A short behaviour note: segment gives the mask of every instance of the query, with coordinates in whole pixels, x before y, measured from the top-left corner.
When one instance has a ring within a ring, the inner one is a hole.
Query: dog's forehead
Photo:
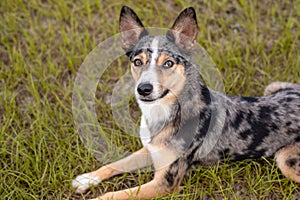
[[[141,49],[142,50],[147,50],[150,54],[154,52],[154,51],[165,52],[171,52],[174,54],[181,54],[180,51],[174,43],[170,41],[164,36],[145,36],[147,37],[143,37],[137,44],[134,49],[135,53],[134,53],[135,55],[139,53]]]

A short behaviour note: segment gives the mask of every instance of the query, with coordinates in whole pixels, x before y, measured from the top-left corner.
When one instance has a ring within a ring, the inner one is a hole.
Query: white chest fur
[[[147,103],[141,102],[139,100],[139,105],[141,109],[142,113],[140,128],[140,135],[142,142],[144,146],[149,143],[154,133],[151,133],[151,127],[155,127],[156,130],[162,129],[168,120],[170,116],[170,107],[167,105],[163,105],[159,103],[159,101],[151,103]]]

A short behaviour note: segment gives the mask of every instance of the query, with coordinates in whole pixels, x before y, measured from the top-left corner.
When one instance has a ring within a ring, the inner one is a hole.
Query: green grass
[[[188,6],[193,5],[197,11],[200,31],[199,42],[209,53],[222,74],[226,92],[233,95],[246,95],[257,96],[261,95],[266,85],[277,80],[299,82],[300,72],[300,58],[299,54],[300,38],[300,1],[247,1],[243,0],[237,1],[180,1],[153,2],[137,1],[81,1],[1,0],[0,5],[0,161],[0,199],[78,199],[94,197],[104,192],[135,186],[149,181],[153,175],[150,171],[143,174],[127,174],[115,177],[95,187],[85,195],[75,195],[71,187],[71,181],[76,175],[96,169],[102,165],[86,149],[74,127],[72,112],[72,94],[75,77],[83,60],[97,44],[118,32],[118,18],[121,5],[126,4],[135,9],[146,26],[169,28],[179,11]],[[159,199],[293,199],[300,192],[299,185],[283,177],[272,159],[231,163],[227,162],[208,168],[200,168],[189,173],[184,180],[181,191]],[[137,150],[141,145],[139,141],[123,133],[113,121],[108,100],[117,78],[125,72],[127,65],[121,60],[112,63],[113,67],[105,73],[97,91],[97,110],[98,118],[108,134],[120,133],[115,139],[114,144],[131,151]],[[132,115],[136,119],[139,114],[136,105],[132,103]]]

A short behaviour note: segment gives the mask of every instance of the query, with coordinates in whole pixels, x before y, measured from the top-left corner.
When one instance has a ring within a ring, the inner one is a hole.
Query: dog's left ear
[[[136,14],[131,8],[127,6],[123,6],[121,10],[119,22],[119,26],[121,34],[121,40],[123,49],[126,51],[130,50],[137,43],[140,38],[148,34],[147,30],[144,27],[141,21]]]
[[[174,41],[177,46],[183,49],[188,52],[192,50],[195,45],[197,37],[198,32],[198,28],[195,10],[193,7],[189,7],[187,8],[181,12],[175,21],[171,29],[168,30],[167,35],[166,35],[169,40]]]

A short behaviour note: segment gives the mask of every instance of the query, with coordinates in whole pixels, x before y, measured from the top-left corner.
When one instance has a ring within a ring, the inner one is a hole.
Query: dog
[[[140,132],[143,148],[127,157],[102,167],[95,171],[78,176],[73,180],[72,184],[77,193],[84,193],[91,187],[113,176],[127,171],[131,171],[153,165],[155,172],[153,180],[141,186],[114,192],[109,192],[97,198],[102,200],[113,199],[119,200],[132,198],[137,199],[149,199],[171,193],[179,189],[181,181],[188,170],[195,166],[218,162],[226,159],[237,160],[275,156],[278,166],[284,175],[296,182],[300,183],[300,85],[286,82],[274,82],[267,86],[262,97],[238,97],[227,95],[210,89],[202,82],[197,68],[190,59],[195,47],[198,29],[195,10],[191,6],[181,12],[170,29],[162,36],[151,36],[145,28],[136,14],[131,8],[124,6],[121,11],[119,24],[121,35],[122,47],[130,60],[132,75],[136,82],[135,93],[136,99],[142,112],[140,128]]]

